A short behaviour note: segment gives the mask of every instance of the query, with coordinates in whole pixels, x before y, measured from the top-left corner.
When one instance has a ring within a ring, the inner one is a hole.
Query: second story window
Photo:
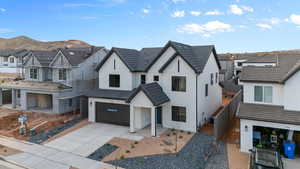
[[[59,69],[59,80],[67,80],[67,70],[65,69]]]
[[[218,83],[218,73],[216,73],[215,76],[215,82]]]
[[[14,63],[14,58],[10,58],[10,63]]]
[[[172,91],[178,91],[185,92],[186,90],[186,77],[180,76],[173,76],[172,79]]]
[[[110,74],[109,77],[109,87],[120,87],[120,75],[116,74]]]
[[[38,69],[36,68],[30,68],[30,79],[38,79]]]
[[[215,74],[211,73],[211,80],[210,78],[211,82],[211,85],[215,84],[214,83],[214,75]]]
[[[207,98],[208,94],[208,84],[205,84],[205,95]]]
[[[154,76],[153,79],[153,81],[157,81],[155,82],[159,81],[159,76]]]
[[[271,86],[254,86],[254,101],[257,102],[272,103],[273,91],[273,87]]]
[[[141,84],[146,84],[146,75],[141,75]]]

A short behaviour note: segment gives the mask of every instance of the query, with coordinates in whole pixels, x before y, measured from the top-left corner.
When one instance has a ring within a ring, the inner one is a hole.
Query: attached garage
[[[130,124],[130,107],[129,105],[121,104],[103,103],[101,102],[96,102],[95,110],[96,114],[96,122],[108,123],[126,126],[129,126]]]

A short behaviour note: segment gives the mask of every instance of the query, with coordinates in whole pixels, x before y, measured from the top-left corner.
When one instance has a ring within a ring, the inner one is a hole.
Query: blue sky
[[[143,47],[162,46],[169,40],[195,45],[202,45],[215,44],[219,53],[226,52],[245,52],[279,50],[294,49],[300,49],[300,0],[25,0],[0,0],[0,37],[8,38],[21,35],[29,36],[34,39],[46,41],[76,39],[85,41],[94,45],[106,46],[108,48],[113,46],[139,49]]]

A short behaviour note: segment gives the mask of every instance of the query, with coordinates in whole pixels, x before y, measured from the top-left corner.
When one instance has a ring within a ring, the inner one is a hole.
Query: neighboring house
[[[232,59],[227,55],[218,55],[218,57],[221,67],[219,78],[220,82],[226,81],[232,79],[234,75],[234,63],[233,59]]]
[[[282,139],[286,140],[289,134],[291,139],[293,133],[300,135],[300,105],[299,101],[300,95],[299,85],[300,79],[300,55],[267,55],[247,63],[248,66],[243,67],[242,73],[240,77],[240,83],[243,87],[244,102],[240,104],[238,115],[240,119],[240,135],[241,152],[247,152],[255,146],[255,144],[265,144],[262,142],[258,143],[254,140],[258,138],[264,138],[266,135],[270,142],[277,142],[283,144],[278,140]],[[271,134],[267,133],[266,129],[271,129]]]
[[[107,53],[105,49],[101,47],[94,47],[90,48],[78,48],[60,49],[52,51],[30,51],[26,58],[23,65],[25,70],[24,80],[2,83],[0,87],[6,89],[12,89],[12,107],[21,109],[22,110],[28,110],[45,112],[54,114],[58,114],[73,111],[79,109],[79,97],[89,89],[94,88],[98,77],[94,70],[96,67]]]
[[[218,79],[220,66],[214,46],[192,46],[171,41],[161,48],[144,48],[141,50],[118,48],[112,48],[97,68],[99,75],[99,89],[93,90],[86,94],[89,98],[89,121],[110,123],[130,126],[130,131],[134,132],[151,124],[151,136],[157,136],[158,127],[171,128],[195,132],[199,126],[203,125],[221,105],[222,99],[222,91]]]
[[[234,62],[234,76],[237,76],[241,73],[243,65],[243,62],[245,62],[250,59],[254,57],[253,56],[241,55],[234,55],[233,57],[232,55]]]
[[[26,50],[21,50],[7,49],[5,50],[0,50],[0,73],[7,73],[22,74],[23,72],[22,64],[23,62],[24,57],[28,54],[28,51]]]

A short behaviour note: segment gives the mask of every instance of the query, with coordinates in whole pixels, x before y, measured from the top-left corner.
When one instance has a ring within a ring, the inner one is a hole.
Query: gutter
[[[198,75],[200,74],[196,74],[196,132],[198,128]]]

